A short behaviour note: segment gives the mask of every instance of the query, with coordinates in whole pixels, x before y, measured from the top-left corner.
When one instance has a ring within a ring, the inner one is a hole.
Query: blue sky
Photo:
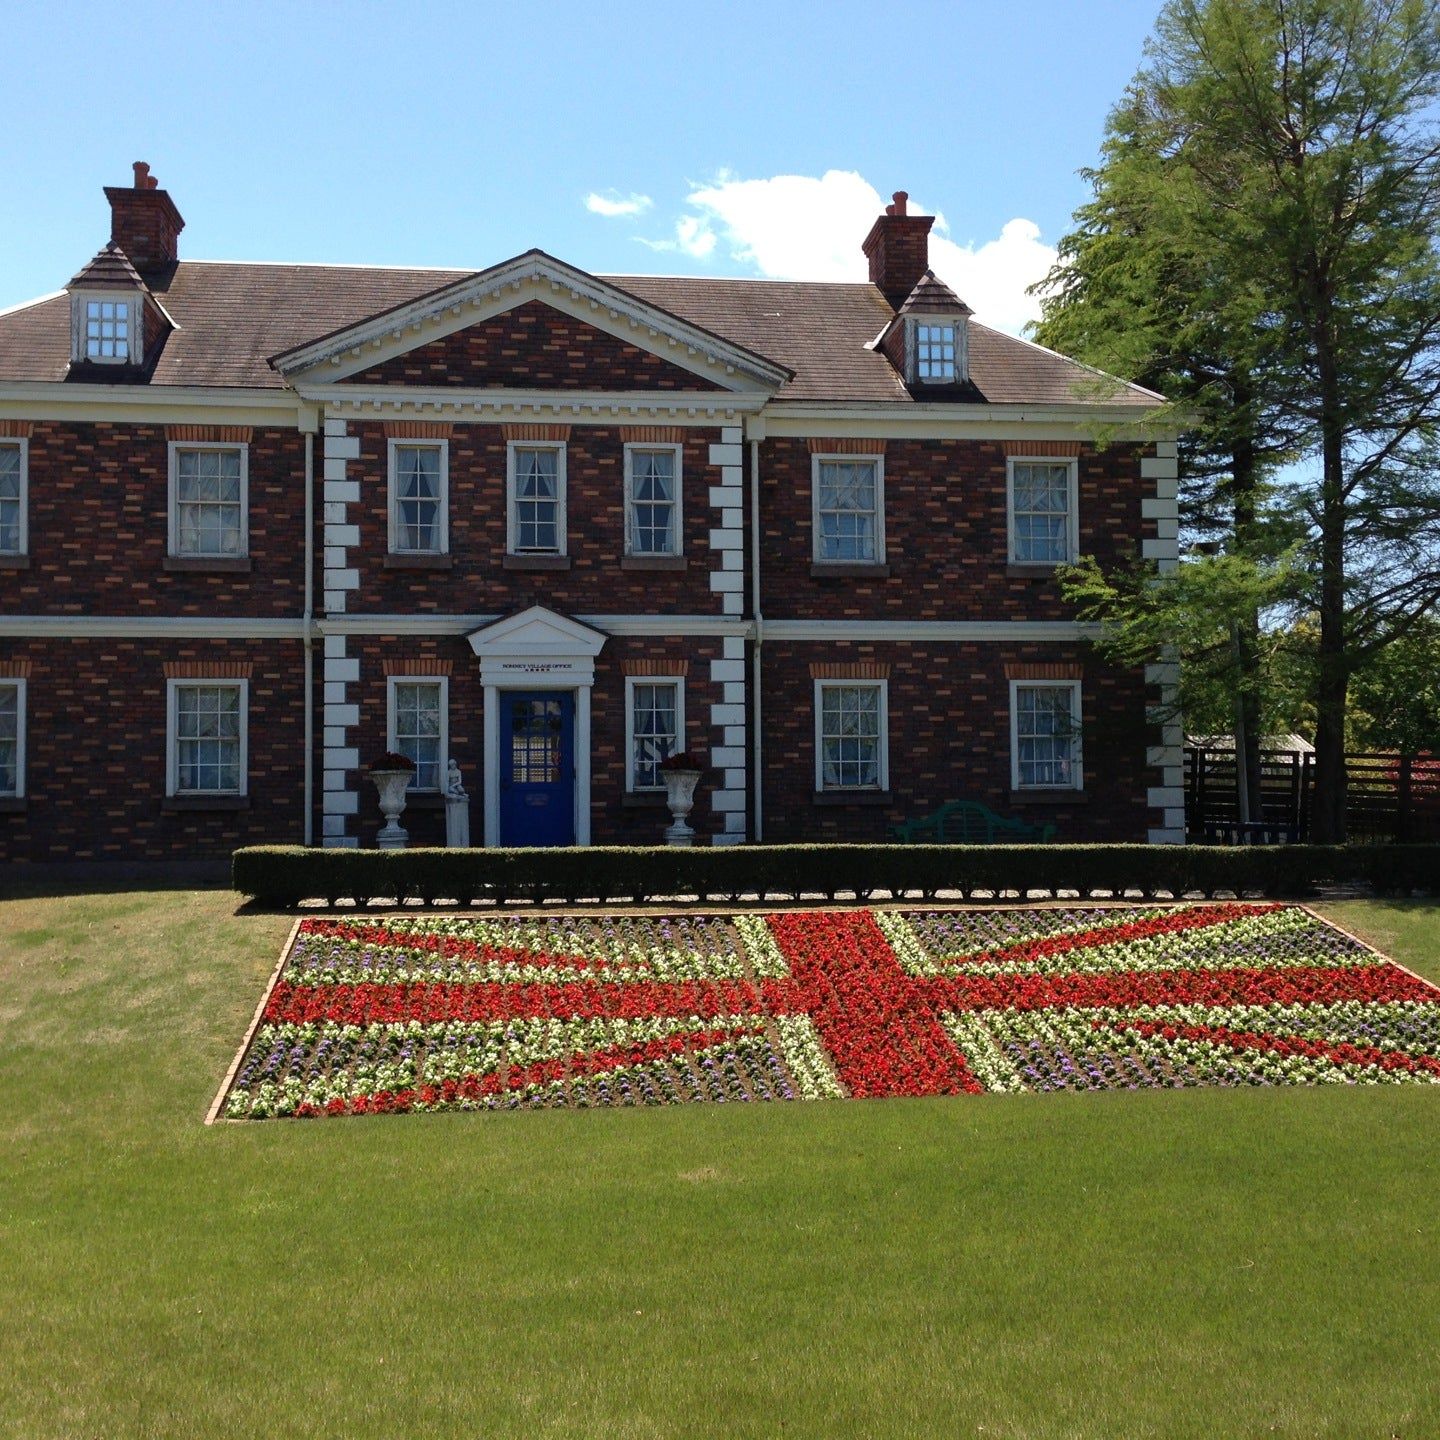
[[[858,244],[882,196],[901,187],[947,223],[933,257],[982,318],[1014,330],[1025,320],[1024,284],[1039,272],[1085,190],[1076,170],[1095,160],[1106,114],[1135,70],[1159,0],[1029,0],[1023,4],[930,3],[588,4],[256,4],[10,5],[6,13],[6,97],[7,224],[0,228],[0,307],[56,290],[109,238],[103,185],[129,183],[132,160],[146,159],[185,217],[183,257],[482,267],[535,245],[594,272],[863,277]]]

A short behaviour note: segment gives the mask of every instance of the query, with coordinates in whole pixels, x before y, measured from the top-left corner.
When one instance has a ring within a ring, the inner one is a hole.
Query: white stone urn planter
[[[681,754],[660,765],[660,773],[666,788],[666,798],[673,822],[664,832],[667,846],[692,846],[696,833],[686,821],[693,808],[695,791],[705,769],[689,754]]]
[[[405,758],[387,755],[370,768],[369,774],[378,791],[380,809],[386,822],[377,835],[377,847],[384,849],[406,848],[408,842],[408,832],[397,822],[406,805],[406,792],[414,774],[413,764],[399,765],[398,760]]]

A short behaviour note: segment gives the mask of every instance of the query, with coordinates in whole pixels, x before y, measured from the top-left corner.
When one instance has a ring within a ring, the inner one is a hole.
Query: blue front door
[[[527,692],[505,691],[500,693],[500,841],[503,846],[567,846],[575,843],[574,695],[569,692]]]

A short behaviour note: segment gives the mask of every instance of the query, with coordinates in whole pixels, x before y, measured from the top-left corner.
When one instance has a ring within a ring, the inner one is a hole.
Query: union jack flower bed
[[[231,1119],[465,1109],[506,1109],[1222,1085],[1440,1082],[1440,991],[1298,907],[1241,903],[1190,907],[879,911],[671,917],[554,916],[304,920],[219,1111]]]

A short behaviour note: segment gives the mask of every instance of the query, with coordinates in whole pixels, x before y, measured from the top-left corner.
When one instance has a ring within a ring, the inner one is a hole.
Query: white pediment
[[[602,649],[608,638],[605,634],[570,618],[541,606],[533,607],[473,631],[467,637],[474,653],[481,658],[540,658],[581,657],[593,659]]]
[[[775,391],[793,372],[772,360],[644,301],[626,291],[536,249],[271,358],[270,364],[292,384],[336,382],[459,330],[536,300],[705,378],[724,391]]]

